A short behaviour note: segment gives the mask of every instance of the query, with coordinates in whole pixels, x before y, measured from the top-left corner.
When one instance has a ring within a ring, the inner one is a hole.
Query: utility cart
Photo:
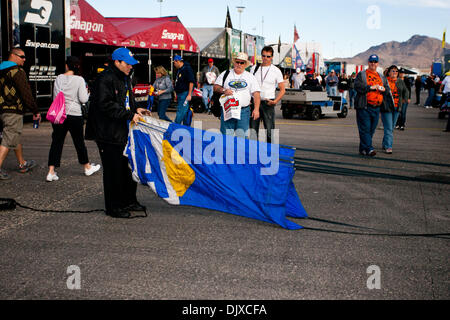
[[[336,115],[340,118],[344,118],[348,115],[347,100],[339,96],[328,96],[326,92],[320,91],[314,91],[298,89],[286,89],[286,93],[281,100],[282,117],[286,119],[292,119],[295,115],[299,115],[302,118],[308,118],[315,121],[327,115]]]

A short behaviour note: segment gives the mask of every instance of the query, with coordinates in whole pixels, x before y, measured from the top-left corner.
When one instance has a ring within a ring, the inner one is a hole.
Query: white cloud
[[[417,4],[418,6],[427,7],[446,8],[450,8],[450,0],[416,0],[418,1],[413,1],[412,0],[413,4],[417,2]]]
[[[450,0],[364,0],[365,3],[369,3],[373,4],[380,3],[385,3],[390,5],[403,6],[407,6],[424,7],[431,8],[450,9]]]

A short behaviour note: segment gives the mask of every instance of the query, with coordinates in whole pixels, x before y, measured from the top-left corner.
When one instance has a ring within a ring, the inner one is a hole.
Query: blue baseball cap
[[[119,48],[115,50],[112,54],[112,60],[118,60],[123,61],[130,65],[134,65],[140,62],[133,57],[133,55],[129,49],[122,47],[124,48]]]
[[[173,61],[183,61],[183,58],[179,55],[175,55],[173,59]]]
[[[371,62],[377,62],[379,61],[379,57],[375,54],[373,54],[369,57],[368,61]]]

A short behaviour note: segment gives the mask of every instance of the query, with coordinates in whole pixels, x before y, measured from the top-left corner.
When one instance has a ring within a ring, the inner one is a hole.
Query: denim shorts
[[[1,144],[3,146],[10,149],[16,149],[20,142],[20,138],[22,133],[23,127],[23,115],[19,114],[11,113],[2,113],[0,117],[3,123],[3,136]]]

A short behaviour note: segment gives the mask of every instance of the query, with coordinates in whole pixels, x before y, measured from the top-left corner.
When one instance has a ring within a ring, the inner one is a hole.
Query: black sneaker
[[[403,127],[402,125],[399,130],[404,131],[405,129],[404,125]]]
[[[0,169],[0,180],[7,180],[11,178],[8,174],[8,173],[3,170]]]
[[[125,207],[125,210],[130,211],[146,211],[146,207],[137,202],[135,203],[134,203]]]
[[[130,214],[127,210],[123,209],[114,209],[110,211],[107,211],[106,213],[107,215],[116,218],[130,218],[131,215]]]

